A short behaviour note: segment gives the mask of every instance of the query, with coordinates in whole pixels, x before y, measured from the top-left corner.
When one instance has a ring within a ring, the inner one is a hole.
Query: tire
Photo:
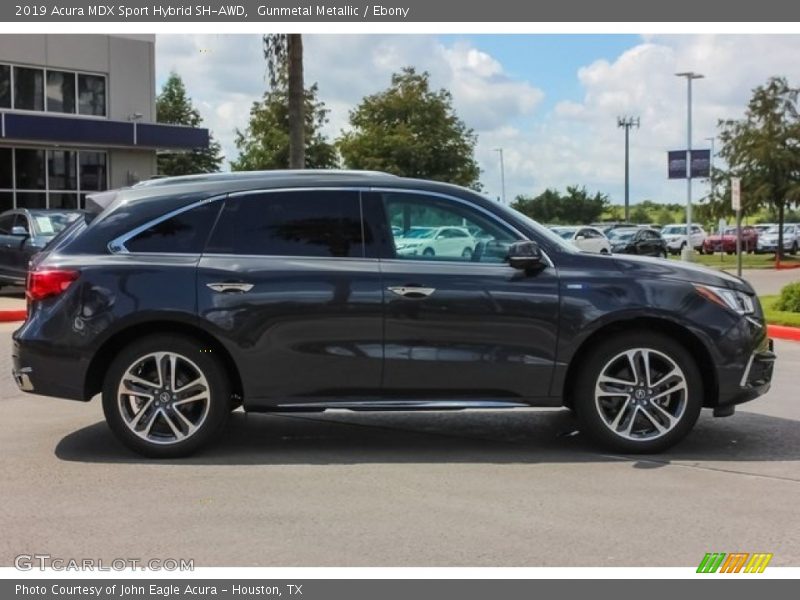
[[[432,257],[430,256],[435,256],[435,252],[434,249],[429,247],[430,248],[426,248],[423,252],[423,256],[427,256]]]
[[[226,372],[219,359],[212,354],[201,352],[203,344],[188,336],[158,334],[136,340],[124,348],[111,363],[104,380],[102,395],[103,409],[107,423],[117,438],[131,450],[149,458],[175,458],[189,455],[210,442],[221,430],[232,408],[232,390]],[[171,364],[177,364],[175,385],[170,385]],[[161,359],[161,370],[157,371],[158,353],[166,354]],[[138,394],[119,393],[123,387]]]
[[[691,354],[680,344],[668,336],[656,333],[643,334],[632,332],[621,334],[596,345],[584,361],[578,374],[572,401],[583,431],[591,438],[606,448],[625,453],[656,453],[666,450],[686,436],[695,424],[703,404],[703,385],[699,370]],[[625,353],[630,353],[642,372],[644,349],[648,352],[651,375],[657,384],[672,369],[674,374],[660,386],[647,386],[641,377],[633,377],[630,358]],[[601,375],[611,376],[624,381],[632,381],[630,386],[609,382],[600,382]],[[674,424],[658,411],[658,405],[675,419]],[[614,420],[620,413],[614,409],[624,403],[620,422],[615,424]],[[665,431],[661,431],[647,415],[651,413]],[[633,384],[634,378],[640,380],[644,385]],[[623,431],[631,424],[630,432]],[[596,397],[596,390],[603,392]]]
[[[461,257],[467,259],[467,260],[471,260],[473,256],[473,252],[471,248],[467,247],[462,251]]]
[[[794,242],[790,250],[790,254],[794,256],[795,255],[797,254],[798,250],[798,246],[797,242]]]
[[[603,248],[600,250],[600,254],[604,255],[608,255],[609,254],[609,250],[605,248]]]

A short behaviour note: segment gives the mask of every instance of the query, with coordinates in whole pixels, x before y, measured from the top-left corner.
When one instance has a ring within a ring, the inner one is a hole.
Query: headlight
[[[755,313],[753,299],[748,295],[743,292],[731,289],[697,284],[693,284],[700,295],[713,302],[719,305],[729,309],[741,315],[749,315]]]

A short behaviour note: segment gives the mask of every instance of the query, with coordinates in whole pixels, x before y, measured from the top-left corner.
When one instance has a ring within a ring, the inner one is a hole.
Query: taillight
[[[74,270],[60,269],[49,269],[45,270],[37,270],[29,271],[27,278],[26,289],[26,296],[29,301],[38,301],[53,296],[57,296],[66,290],[72,282],[78,278],[79,272]]]

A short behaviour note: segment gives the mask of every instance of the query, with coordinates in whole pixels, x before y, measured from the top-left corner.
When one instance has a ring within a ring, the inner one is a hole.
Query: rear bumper
[[[42,395],[82,401],[88,400],[84,395],[84,379],[86,368],[82,360],[74,356],[62,355],[49,349],[46,354],[15,339],[13,344],[12,355],[12,373],[14,380],[21,391]]]

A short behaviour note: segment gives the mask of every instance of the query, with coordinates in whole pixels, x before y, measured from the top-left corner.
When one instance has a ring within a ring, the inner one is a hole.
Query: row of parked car
[[[718,252],[735,253],[737,240],[737,227],[727,227],[716,233],[708,234],[700,225],[693,225],[688,236],[686,224],[672,224],[661,227],[614,223],[588,226],[552,226],[551,230],[583,250],[591,252],[636,254],[665,257],[669,254],[679,255],[689,244],[696,252],[710,254]],[[742,251],[749,253],[776,252],[779,241],[779,224],[760,224],[754,226],[742,225],[741,236]],[[795,255],[800,247],[800,224],[790,223],[783,225],[783,250]]]

